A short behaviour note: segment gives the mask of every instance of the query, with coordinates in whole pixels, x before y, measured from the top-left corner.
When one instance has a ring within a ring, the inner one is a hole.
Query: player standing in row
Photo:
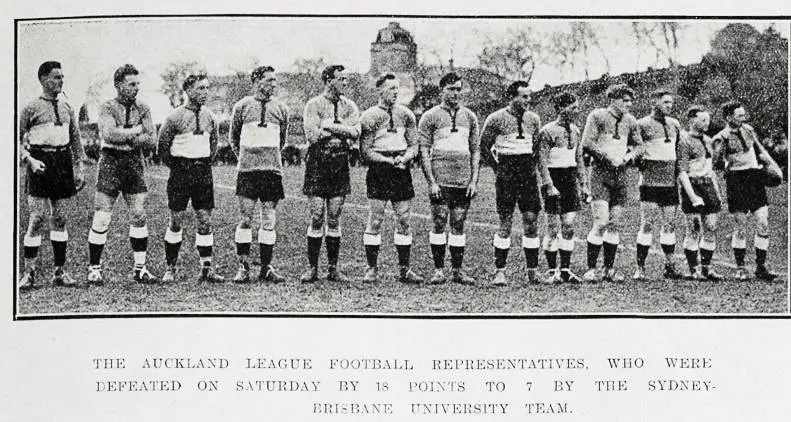
[[[595,270],[602,245],[604,250],[604,273],[601,280],[623,282],[623,275],[616,271],[614,265],[620,238],[619,234],[623,213],[623,208],[627,201],[627,165],[639,152],[639,146],[642,142],[637,121],[629,111],[634,98],[634,90],[623,84],[615,84],[607,88],[606,95],[610,102],[609,107],[595,109],[588,116],[582,137],[583,150],[592,158],[592,167],[590,176],[593,223],[587,239],[587,250],[588,270],[583,276],[586,281],[595,282],[599,280]],[[635,151],[629,151],[628,146],[635,146]]]
[[[558,118],[543,127],[539,132],[537,144],[541,161],[549,174],[544,173],[543,195],[544,199],[544,209],[547,215],[547,230],[543,243],[548,269],[547,282],[581,282],[580,278],[570,270],[571,256],[574,249],[574,226],[577,211],[581,208],[580,192],[589,193],[588,182],[583,157],[583,149],[580,143],[581,137],[580,129],[574,122],[579,114],[579,103],[573,94],[562,92],[553,97],[553,105]],[[560,270],[557,269],[557,261],[558,249],[560,257]],[[553,188],[558,193],[553,195]]]
[[[307,253],[310,266],[301,277],[301,282],[313,282],[318,280],[318,263],[322,240],[325,235],[328,264],[327,280],[342,282],[347,281],[346,277],[340,272],[337,265],[341,239],[340,217],[346,196],[351,192],[349,169],[349,155],[350,143],[358,138],[360,134],[359,111],[356,104],[343,94],[348,84],[348,77],[343,65],[333,65],[325,68],[321,75],[326,89],[322,94],[309,100],[305,107],[303,119],[305,135],[310,145],[307,152],[303,193],[308,197],[311,219],[307,234]]]
[[[749,212],[755,216],[755,233],[754,243],[756,258],[755,278],[771,281],[777,277],[766,269],[766,256],[769,244],[768,231],[768,201],[766,191],[766,180],[760,164],[773,168],[777,166],[759,141],[754,129],[746,123],[746,111],[740,103],[732,101],[722,105],[722,113],[727,123],[726,127],[713,138],[715,157],[725,161],[726,168],[725,175],[729,211],[735,219],[734,230],[732,237],[732,246],[737,268],[736,279],[741,280],[748,279],[745,263],[746,243],[745,229]]]
[[[681,126],[677,119],[670,116],[674,103],[674,96],[666,90],[660,89],[649,94],[654,107],[651,114],[642,118],[638,122],[643,143],[643,152],[638,161],[640,173],[639,183],[640,199],[640,228],[637,234],[636,260],[637,266],[633,280],[645,280],[646,276],[644,268],[646,259],[653,240],[653,228],[660,227],[659,243],[665,256],[664,279],[678,279],[679,275],[675,268],[673,257],[676,245],[675,222],[679,200],[676,166],[676,148],[680,140]]]
[[[23,241],[24,255],[24,273],[18,284],[19,289],[28,289],[34,287],[38,250],[41,244],[41,236],[47,213],[49,213],[51,224],[49,237],[52,244],[55,271],[52,278],[53,285],[74,286],[78,284],[64,269],[66,258],[68,234],[62,208],[65,200],[75,195],[85,184],[84,162],[86,158],[74,112],[70,105],[57,98],[62,91],[64,77],[60,62],[48,61],[41,64],[38,69],[38,79],[42,87],[42,95],[29,103],[23,108],[20,117],[21,161],[27,165],[27,183],[29,222]],[[77,164],[76,172],[73,164]]]
[[[214,191],[211,161],[217,150],[219,125],[214,115],[204,106],[208,96],[209,83],[206,74],[188,76],[183,83],[183,89],[187,94],[188,102],[174,111],[165,121],[160,130],[158,148],[160,159],[170,170],[167,186],[168,204],[170,211],[170,222],[164,237],[167,269],[162,278],[162,282],[173,282],[175,278],[177,261],[182,239],[182,224],[186,207],[190,201],[195,212],[197,225],[195,237],[195,243],[200,263],[200,280],[208,282],[223,282],[224,278],[216,274],[212,266],[212,251],[214,243],[211,227],[211,213],[214,207]]]
[[[510,246],[514,207],[518,205],[522,217],[523,233],[522,241],[527,267],[527,280],[532,283],[540,281],[537,272],[539,243],[537,217],[541,208],[540,190],[538,184],[538,167],[546,167],[539,162],[539,154],[534,144],[541,125],[539,116],[528,109],[530,104],[531,92],[526,81],[518,81],[511,83],[506,92],[510,101],[509,105],[493,113],[486,118],[481,133],[481,148],[490,151],[496,175],[496,207],[499,218],[499,227],[493,238],[496,271],[491,284],[504,287],[508,283],[505,273],[505,268]],[[549,180],[550,194],[556,196],[558,193]]]
[[[391,202],[398,222],[394,235],[394,243],[397,249],[399,268],[399,280],[404,283],[418,284],[424,280],[410,269],[410,256],[413,237],[410,225],[411,201],[414,196],[414,190],[410,168],[411,164],[418,154],[419,150],[415,115],[406,107],[397,103],[400,85],[394,74],[387,73],[379,77],[375,83],[379,93],[379,103],[364,112],[361,117],[361,152],[368,165],[366,184],[370,207],[367,224],[363,237],[368,267],[362,282],[378,282],[377,260],[381,241],[380,231],[384,219],[387,202]]]
[[[238,283],[249,283],[249,258],[252,240],[252,229],[251,225],[257,202],[261,203],[260,219],[261,223],[258,233],[258,238],[261,267],[258,280],[277,283],[286,281],[284,277],[277,273],[271,264],[274,246],[276,242],[276,208],[279,201],[285,198],[282,180],[282,162],[281,151],[287,139],[289,110],[283,102],[273,98],[277,85],[277,81],[274,69],[270,66],[261,66],[252,71],[253,95],[245,97],[234,105],[229,132],[232,147],[238,158],[236,191],[239,201],[241,220],[236,229],[235,236],[236,249],[240,264],[234,281]]]
[[[721,197],[717,180],[713,167],[713,150],[712,139],[705,134],[710,125],[710,114],[703,106],[691,106],[687,112],[689,130],[680,139],[677,151],[678,178],[681,188],[681,206],[687,222],[687,231],[683,244],[684,251],[690,271],[690,278],[697,280],[704,278],[715,281],[721,280],[722,276],[709,266],[716,246],[716,235],[718,214],[721,209]],[[700,267],[698,267],[698,254],[700,258]]]
[[[112,208],[120,192],[122,194],[131,212],[129,234],[134,260],[134,279],[139,282],[156,282],[157,280],[145,267],[148,242],[148,232],[146,224],[146,213],[147,187],[144,175],[145,166],[141,151],[145,147],[154,148],[156,130],[153,124],[149,106],[136,99],[140,88],[139,72],[132,64],[126,64],[117,69],[114,74],[114,84],[118,94],[117,97],[102,104],[99,117],[99,133],[102,150],[99,165],[96,190],[94,202],[95,212],[88,238],[89,256],[88,283],[102,284],[101,258],[112,216]]]
[[[479,173],[480,151],[480,143],[477,117],[472,111],[460,104],[460,97],[463,86],[463,82],[460,76],[453,71],[440,78],[441,103],[424,113],[420,120],[418,127],[420,138],[421,160],[423,171],[429,186],[433,225],[433,229],[428,236],[436,269],[429,283],[436,284],[445,283],[444,267],[446,243],[450,250],[452,270],[451,281],[464,284],[474,284],[474,279],[464,274],[462,267],[466,238],[464,231],[464,225],[471,200],[476,195]],[[451,233],[447,236],[445,230],[450,221]]]

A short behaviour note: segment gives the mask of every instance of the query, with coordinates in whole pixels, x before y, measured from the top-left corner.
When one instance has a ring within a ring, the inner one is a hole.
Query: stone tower
[[[412,73],[415,69],[417,62],[417,46],[409,32],[401,27],[398,22],[390,22],[387,27],[379,30],[376,41],[371,44],[371,66],[369,72],[373,77],[385,72],[404,73]]]

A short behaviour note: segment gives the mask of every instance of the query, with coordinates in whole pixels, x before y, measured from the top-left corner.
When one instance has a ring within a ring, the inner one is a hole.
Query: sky
[[[296,59],[323,57],[329,62],[344,64],[352,71],[365,73],[370,66],[370,44],[375,40],[378,30],[394,20],[411,33],[418,46],[418,61],[427,64],[446,64],[452,55],[457,66],[476,66],[478,54],[486,37],[497,39],[509,30],[532,26],[539,32],[566,30],[569,20],[409,18],[320,18],[316,17],[282,18],[249,17],[245,18],[190,18],[100,19],[87,20],[20,22],[18,26],[18,106],[39,94],[40,86],[36,78],[36,70],[41,61],[58,60],[63,63],[65,78],[64,91],[75,108],[85,101],[87,88],[95,81],[110,78],[115,68],[124,63],[133,63],[142,71],[142,89],[140,97],[151,105],[155,120],[162,121],[170,109],[168,101],[158,90],[161,83],[159,74],[173,61],[199,61],[213,74],[228,74],[237,69],[248,69],[252,63],[270,64],[280,71],[290,71]],[[636,47],[629,28],[630,22],[599,20],[594,23],[602,29],[602,46],[608,53],[612,74],[643,70],[648,66],[656,66],[653,53]],[[697,62],[708,49],[712,35],[730,21],[685,21],[678,59],[683,64]],[[577,74],[561,73],[550,65],[536,70],[531,83],[535,87],[584,79],[580,69]],[[604,61],[594,53],[591,58],[591,78],[598,78],[604,71]],[[789,37],[789,24],[777,22],[774,27],[785,37]],[[774,22],[760,21],[750,23],[762,31]],[[114,95],[112,84],[107,84],[102,94],[110,97]]]

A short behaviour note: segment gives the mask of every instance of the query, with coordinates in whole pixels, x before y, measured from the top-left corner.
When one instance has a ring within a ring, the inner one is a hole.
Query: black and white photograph
[[[15,189],[15,318],[126,315],[384,315],[407,316],[468,315],[767,315],[788,313],[788,110],[789,22],[785,20],[518,17],[251,15],[20,19],[15,21]]]

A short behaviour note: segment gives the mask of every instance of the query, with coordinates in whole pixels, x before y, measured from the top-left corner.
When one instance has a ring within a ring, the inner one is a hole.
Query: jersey
[[[155,135],[156,130],[153,123],[149,107],[137,99],[129,103],[121,102],[117,97],[102,104],[99,113],[99,135],[102,149],[109,149],[127,151],[133,150],[132,144],[127,140],[126,136],[118,133],[116,129],[128,129],[138,125],[143,125],[143,131],[140,136],[148,139],[150,141]]]
[[[21,111],[19,127],[24,146],[43,147],[61,147],[72,143],[78,150],[75,158],[82,158],[84,155],[80,138],[80,134],[74,111],[68,103],[62,100],[49,98],[42,96],[28,103]]]
[[[713,137],[714,151],[719,153],[717,158],[724,160],[726,165],[726,171],[734,171],[758,168],[760,167],[757,159],[755,144],[759,141],[757,135],[752,127],[746,124],[743,124],[737,128],[726,127]]]
[[[527,110],[516,116],[510,107],[505,107],[489,115],[485,121],[481,134],[481,144],[485,149],[490,150],[497,155],[533,155],[535,148],[535,139],[541,126],[539,115]]]
[[[158,149],[163,162],[168,162],[169,157],[177,157],[191,159],[200,159],[212,157],[216,151],[219,127],[216,117],[205,107],[181,106],[166,119],[160,130],[159,136]]]
[[[686,172],[690,178],[695,178],[708,177],[713,179],[715,175],[713,168],[713,143],[712,139],[704,134],[693,134],[686,132],[682,132],[677,151],[677,167],[679,172]]]
[[[641,118],[638,122],[643,145],[640,163],[640,177],[639,186],[660,186],[669,187],[676,186],[676,172],[677,146],[680,139],[681,127],[677,119],[665,116],[659,117],[655,113]]]
[[[289,121],[289,111],[285,103],[276,99],[260,100],[253,96],[248,96],[237,102],[233,107],[229,133],[231,146],[238,155],[237,171],[242,172],[261,170],[282,174],[282,161],[281,150],[286,140]]]
[[[583,150],[596,161],[601,162],[606,157],[615,157],[624,158],[630,145],[638,150],[642,144],[642,140],[637,121],[634,116],[628,113],[622,114],[611,107],[595,109],[588,115],[582,136]]]
[[[438,105],[425,112],[419,122],[418,129],[421,145],[430,151],[428,157],[423,157],[430,160],[435,180],[439,185],[453,187],[466,188],[470,182],[472,176],[471,161],[472,151],[479,150],[480,143],[477,118],[473,112],[465,107],[450,109],[442,105]]]
[[[379,104],[368,109],[360,117],[362,152],[370,149],[377,152],[404,152],[410,147],[417,147],[416,119],[412,111],[403,105],[397,104],[388,109]]]
[[[351,100],[342,95],[336,102],[331,101],[327,96],[322,94],[311,99],[306,104],[303,116],[303,120],[305,136],[310,144],[314,143],[321,140],[331,140],[336,139],[341,141],[348,146],[350,140],[358,138],[360,133],[360,114],[357,105]],[[328,137],[322,138],[322,131],[321,126],[322,122],[338,124],[353,127],[352,132],[349,137],[345,137],[334,135]]]

